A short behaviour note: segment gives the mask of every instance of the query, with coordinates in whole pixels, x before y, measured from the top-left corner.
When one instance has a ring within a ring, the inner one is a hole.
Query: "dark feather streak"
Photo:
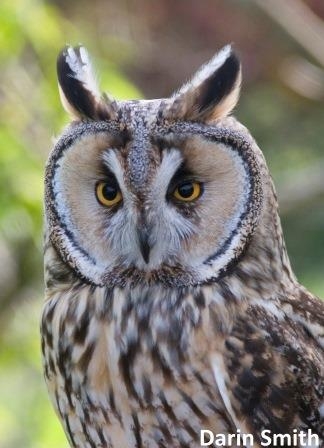
[[[203,83],[197,104],[199,113],[203,112],[219,103],[230,93],[234,86],[237,79],[240,68],[240,64],[239,60],[235,54],[231,53],[222,66],[217,70]]]

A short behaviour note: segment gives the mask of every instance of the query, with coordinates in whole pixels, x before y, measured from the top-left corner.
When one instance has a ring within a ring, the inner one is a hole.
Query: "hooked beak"
[[[145,227],[139,227],[137,230],[137,234],[138,238],[139,246],[142,256],[146,264],[148,264],[150,256],[150,253],[151,247],[149,243],[149,232],[147,228]]]

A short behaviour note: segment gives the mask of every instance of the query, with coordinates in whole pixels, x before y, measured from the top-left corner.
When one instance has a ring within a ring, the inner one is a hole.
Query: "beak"
[[[137,230],[137,234],[138,238],[139,246],[142,256],[146,264],[148,264],[149,260],[151,247],[149,243],[149,232],[147,228],[145,227],[139,227]]]

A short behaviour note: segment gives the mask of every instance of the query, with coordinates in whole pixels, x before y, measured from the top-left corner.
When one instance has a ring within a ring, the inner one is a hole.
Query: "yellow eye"
[[[101,182],[99,182],[96,187],[96,196],[99,202],[103,205],[109,207],[116,205],[121,202],[122,198],[122,195],[118,187],[115,183]]]
[[[174,198],[181,201],[188,202],[194,201],[196,199],[201,195],[202,191],[202,187],[200,183],[196,182],[188,181],[186,181],[181,184],[177,186],[173,193]]]

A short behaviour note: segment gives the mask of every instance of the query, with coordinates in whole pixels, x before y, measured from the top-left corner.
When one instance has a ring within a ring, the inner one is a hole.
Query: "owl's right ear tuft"
[[[106,120],[113,119],[115,114],[115,103],[102,95],[99,90],[87,50],[82,45],[74,48],[67,46],[62,50],[57,59],[57,72],[60,96],[62,104],[66,111],[75,119],[80,119],[84,118]]]
[[[227,45],[219,52],[206,64],[201,67],[190,81],[184,85],[173,95],[171,105],[168,114],[170,119],[184,119],[192,121],[209,122],[222,118],[228,115],[236,105],[239,97],[241,81],[241,69],[239,60],[233,51],[231,46]]]

